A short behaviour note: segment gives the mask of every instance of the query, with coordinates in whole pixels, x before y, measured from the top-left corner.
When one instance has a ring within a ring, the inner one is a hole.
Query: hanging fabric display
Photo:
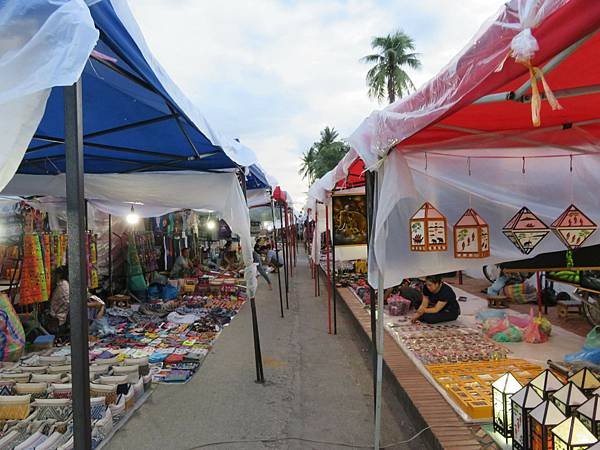
[[[531,253],[538,244],[549,234],[550,230],[545,223],[534,214],[526,207],[524,207],[516,213],[503,228],[503,233],[522,253],[527,254]]]
[[[435,208],[430,203],[426,202],[421,207],[412,217],[410,221],[411,250],[420,252],[447,251],[447,219]]]
[[[551,225],[551,229],[562,242],[567,247],[572,250],[581,247],[586,240],[596,231],[597,225],[575,206],[572,203]]]
[[[22,273],[20,285],[20,303],[24,305],[46,301],[48,300],[48,292],[44,267],[44,262],[39,234],[25,234],[23,238],[23,254]]]
[[[469,208],[457,222],[454,226],[454,252],[456,258],[485,258],[490,256],[489,226],[474,209]]]

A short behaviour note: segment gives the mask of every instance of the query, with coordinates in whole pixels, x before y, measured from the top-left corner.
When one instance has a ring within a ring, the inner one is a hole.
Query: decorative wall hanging
[[[332,199],[333,238],[335,246],[346,245],[367,245],[367,204],[365,195],[334,195]]]
[[[413,216],[410,221],[411,250],[421,252],[446,251],[448,247],[447,240],[447,219],[435,208],[430,203],[426,202],[421,207]]]
[[[485,258],[490,256],[489,226],[474,209],[469,208],[458,221],[454,226],[454,252],[456,258]]]
[[[571,250],[581,247],[586,240],[596,231],[597,225],[575,206],[572,203],[551,225],[551,229],[562,242]]]
[[[548,234],[550,230],[545,223],[534,214],[526,207],[522,207],[503,228],[503,233],[522,253],[527,254],[531,253],[534,249]]]

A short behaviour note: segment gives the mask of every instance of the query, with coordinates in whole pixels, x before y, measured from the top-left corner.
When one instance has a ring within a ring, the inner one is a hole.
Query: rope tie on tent
[[[531,93],[531,102],[532,122],[535,128],[541,126],[541,96],[538,85],[538,79],[541,81],[545,96],[553,111],[554,110],[561,110],[562,108],[548,84],[545,78],[542,70],[538,67],[531,64],[530,59],[525,62],[521,62],[529,69],[532,95]]]

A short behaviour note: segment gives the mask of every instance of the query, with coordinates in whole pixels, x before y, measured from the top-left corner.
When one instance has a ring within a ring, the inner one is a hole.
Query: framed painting
[[[367,245],[367,204],[365,195],[337,195],[332,197],[333,235],[334,245],[338,246],[355,245]]]

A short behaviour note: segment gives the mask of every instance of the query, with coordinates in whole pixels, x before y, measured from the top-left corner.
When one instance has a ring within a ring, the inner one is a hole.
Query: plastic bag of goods
[[[497,342],[521,342],[523,339],[523,335],[520,329],[512,325],[511,325],[504,330],[493,335],[492,339]]]

